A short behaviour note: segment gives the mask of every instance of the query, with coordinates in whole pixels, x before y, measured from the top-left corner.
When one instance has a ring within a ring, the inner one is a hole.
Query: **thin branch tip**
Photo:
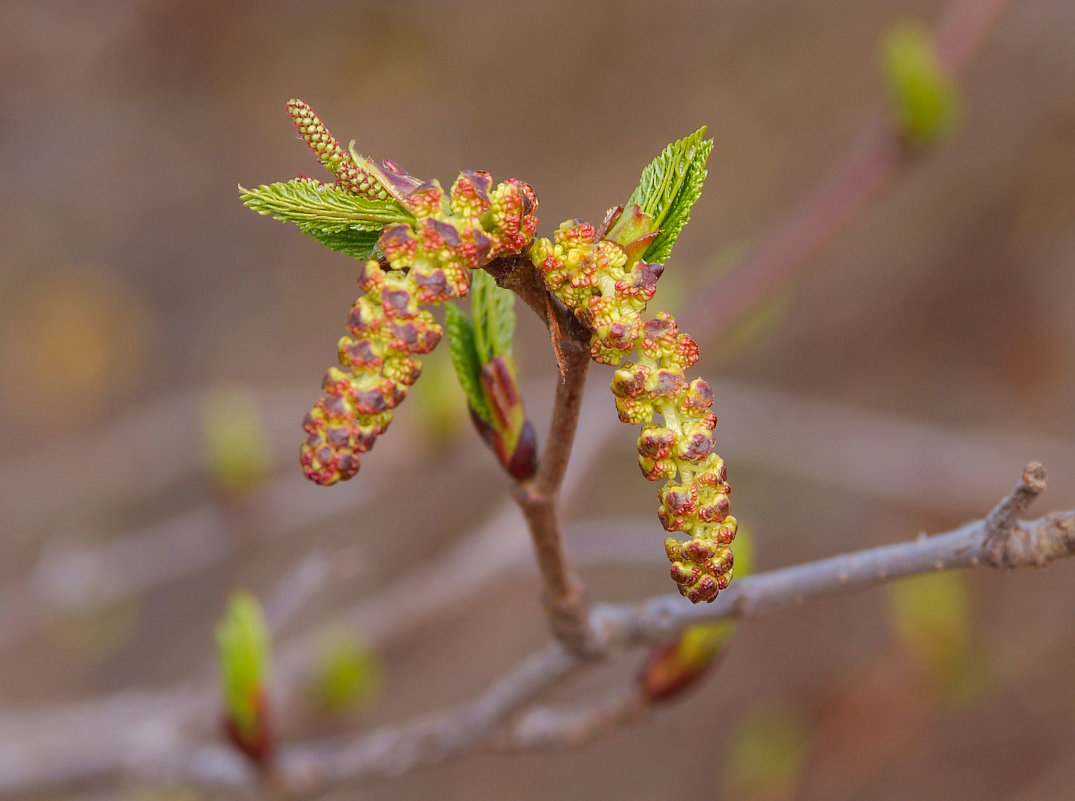
[[[1033,461],[1026,465],[1018,483],[1011,493],[1001,500],[988,515],[985,521],[987,535],[982,549],[987,562],[997,567],[1010,567],[1027,564],[1043,565],[1034,543],[1039,537],[1026,538],[1030,535],[1019,525],[1019,519],[1034,501],[1045,491],[1047,484],[1045,469],[1041,462]]]

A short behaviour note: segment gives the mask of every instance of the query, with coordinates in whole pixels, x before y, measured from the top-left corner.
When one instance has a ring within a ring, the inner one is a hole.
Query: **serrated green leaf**
[[[481,269],[473,273],[471,292],[472,296],[472,312],[474,323],[475,346],[482,364],[486,364],[497,355],[510,355],[515,324],[514,295],[511,291],[499,287],[492,276]]]
[[[395,201],[372,199],[356,195],[333,184],[326,184],[310,178],[298,178],[249,189],[240,186],[240,200],[248,207],[264,215],[270,215],[279,220],[297,223],[302,228],[314,228],[325,231],[339,231],[357,228],[379,229],[386,225],[410,221],[414,218]]]
[[[327,232],[316,229],[311,229],[304,232],[319,242],[332,250],[346,254],[360,260],[375,258],[378,254],[378,242],[381,230],[355,230]]]
[[[475,345],[474,328],[468,318],[453,305],[447,304],[445,322],[449,337],[449,346],[457,377],[471,407],[482,420],[489,425],[493,425],[493,415],[483,390],[480,377],[481,371],[481,361]]]
[[[331,184],[324,184],[312,179],[301,178],[248,189],[239,186],[242,203],[260,214],[271,216],[277,220],[295,223],[302,231],[330,248],[361,259],[368,258],[375,252],[377,239],[382,229],[388,225],[410,222],[414,218],[398,203],[393,199],[381,200],[361,197]]]
[[[706,130],[704,126],[693,134],[669,145],[642,172],[639,183],[626,205],[637,204],[643,212],[653,217],[654,229],[661,232],[641,257],[648,262],[662,262],[666,260],[680,232],[689,220],[692,207],[698,199],[707,173],[705,165],[713,146],[713,140],[704,138]]]
[[[934,52],[929,34],[923,26],[915,22],[904,22],[893,27],[886,35],[883,48],[883,66],[890,103],[904,137],[916,145],[927,145],[937,141],[952,129],[956,116],[958,100],[957,89],[940,64]]]
[[[259,601],[249,592],[235,592],[230,599],[225,616],[215,629],[223,696],[229,719],[243,736],[252,736],[257,725],[257,713],[259,700],[267,685],[270,653],[270,638]]]

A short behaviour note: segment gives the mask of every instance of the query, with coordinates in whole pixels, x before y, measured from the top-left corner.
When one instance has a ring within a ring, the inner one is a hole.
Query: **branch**
[[[584,590],[581,583],[571,570],[564,551],[562,530],[558,510],[559,496],[575,437],[590,358],[589,338],[571,314],[548,299],[550,329],[561,372],[561,381],[557,386],[551,422],[545,448],[537,472],[533,478],[517,485],[513,494],[527,520],[544,588],[544,602],[553,632],[570,650],[581,655],[592,651],[593,643],[587,620]]]
[[[542,692],[560,685],[594,663],[593,655],[608,656],[625,647],[658,643],[695,624],[730,618],[754,618],[814,599],[868,587],[919,573],[976,566],[1006,567],[1039,566],[1075,555],[1075,510],[1053,513],[1030,523],[1006,518],[1006,509],[1021,508],[1045,488],[1040,464],[1030,464],[1016,487],[989,516],[946,533],[793,566],[737,580],[709,606],[688,605],[677,595],[660,596],[638,605],[598,605],[588,614],[593,636],[589,655],[574,653],[556,641],[505,674],[473,701],[451,710],[349,739],[285,747],[281,752],[271,781],[292,792],[306,792],[380,776],[395,775],[495,741],[503,726]],[[0,716],[0,764],[19,768],[0,772],[0,796],[17,796],[35,790],[122,774],[145,781],[178,781],[193,785],[250,789],[257,779],[243,758],[224,745],[190,744],[161,717],[177,714],[189,721],[190,709],[174,691],[139,718],[153,723],[152,739],[121,725],[100,728],[101,717],[89,704],[79,706],[84,736],[96,744],[85,753],[41,754],[46,745],[56,749],[55,734],[70,730],[70,720],[58,712]],[[628,691],[571,712],[538,710],[508,729],[506,743],[514,749],[583,740],[631,718],[639,708]],[[123,704],[137,703],[138,695],[127,693]],[[115,748],[114,736],[122,736],[124,748]]]
[[[609,622],[625,643],[649,643],[671,636],[694,624],[731,618],[742,619],[757,617],[813,599],[854,590],[921,573],[983,565],[1012,568],[1022,566],[1041,567],[1057,559],[1075,556],[1075,511],[1053,513],[1037,521],[1022,524],[1013,518],[997,524],[998,511],[1014,504],[1023,506],[1044,489],[1044,471],[1039,463],[1029,464],[1020,482],[986,519],[975,521],[947,533],[861,551],[750,576],[736,581],[709,606],[686,606],[673,596],[656,597],[636,607],[610,606],[595,609],[593,614],[608,616]]]
[[[764,235],[759,246],[745,256],[729,274],[722,275],[707,288],[695,294],[680,316],[681,329],[690,331],[699,342],[712,339],[733,327],[770,293],[807,268],[814,257],[865,209],[876,195],[913,156],[914,151],[907,148],[885,112],[876,111],[849,154],[824,176],[818,185]],[[963,69],[976,48],[980,45],[1010,0],[963,0],[952,5],[937,26],[933,41],[939,61],[953,76]]]

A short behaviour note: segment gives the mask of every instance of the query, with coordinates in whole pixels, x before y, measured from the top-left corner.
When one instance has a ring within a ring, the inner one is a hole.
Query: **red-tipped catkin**
[[[597,227],[581,221],[566,221],[551,240],[536,239],[529,254],[550,289],[591,332],[591,356],[597,362],[617,366],[611,385],[621,421],[642,426],[638,441],[639,467],[648,480],[667,482],[660,492],[659,518],[666,531],[687,534],[686,542],[670,537],[664,542],[672,574],[681,594],[696,603],[712,601],[731,581],[733,557],[729,547],[738,527],[730,511],[724,461],[713,451],[717,416],[712,413],[713,395],[710,386],[700,378],[688,382],[684,372],[698,360],[698,347],[669,314],[661,313],[648,320],[642,317],[664,267],[631,256],[645,249],[603,239]],[[623,361],[634,353],[638,361]]]
[[[348,321],[349,334],[339,340],[339,367],[329,368],[323,384],[324,394],[305,418],[303,428],[307,435],[299,457],[306,476],[319,484],[330,485],[353,476],[360,468],[360,454],[367,452],[392,421],[393,412],[422,371],[419,356],[429,353],[440,340],[444,331],[425,307],[468,295],[472,272],[494,258],[518,251],[530,243],[536,228],[537,197],[529,186],[513,179],[492,188],[492,178],[485,172],[463,172],[455,182],[448,198],[437,181],[416,184],[402,200],[416,218],[414,223],[388,226],[382,231],[378,243],[385,265],[373,260],[366,262],[358,284],[365,294],[354,303]],[[317,123],[308,122],[305,136],[328,154],[321,158],[327,167],[341,157],[339,146],[328,145]],[[399,187],[411,186],[405,173],[396,167]]]

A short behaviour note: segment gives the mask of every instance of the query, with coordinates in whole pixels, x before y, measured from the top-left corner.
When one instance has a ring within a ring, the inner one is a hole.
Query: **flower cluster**
[[[731,581],[733,557],[729,546],[737,531],[736,519],[731,517],[725,463],[713,450],[717,416],[711,411],[713,396],[709,384],[700,378],[688,382],[684,372],[698,360],[698,344],[681,332],[672,316],[662,313],[647,321],[643,315],[664,267],[637,258],[645,248],[644,238],[626,245],[605,238],[595,226],[581,221],[567,221],[558,228],[553,240],[537,239],[530,251],[531,260],[543,275],[547,286],[592,333],[591,354],[595,361],[617,367],[611,386],[621,421],[642,426],[638,442],[639,464],[646,479],[667,481],[659,493],[659,517],[666,531],[687,533],[687,542],[670,536],[664,541],[673,576],[681,594],[693,602],[712,601]],[[623,361],[634,352],[638,361]]]
[[[364,293],[353,305],[348,322],[349,335],[339,340],[339,367],[329,368],[322,385],[325,393],[304,419],[305,440],[300,459],[307,478],[326,486],[354,476],[360,465],[359,455],[369,450],[391,421],[394,410],[422,371],[419,356],[431,352],[444,332],[425,307],[468,295],[472,272],[494,258],[523,249],[534,238],[537,198],[530,186],[513,179],[494,186],[487,172],[461,172],[447,196],[437,181],[414,183],[401,170],[394,173],[397,183],[409,187],[400,200],[415,222],[384,227],[377,242],[383,258],[366,262],[358,284]],[[329,155],[334,160],[341,152],[338,148]]]

